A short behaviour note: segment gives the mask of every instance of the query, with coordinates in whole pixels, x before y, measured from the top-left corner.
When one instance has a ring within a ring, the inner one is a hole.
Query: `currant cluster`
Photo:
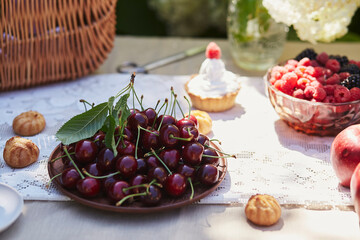
[[[210,186],[216,183],[219,178],[218,166],[220,162],[220,158],[230,156],[211,146],[209,138],[205,135],[199,133],[197,119],[193,115],[184,116],[178,120],[166,111],[162,114],[155,107],[139,110],[134,108],[130,110],[130,114],[125,121],[116,128],[114,135],[116,146],[115,151],[105,145],[107,134],[100,130],[93,136],[68,145],[61,144],[61,156],[52,161],[61,160],[63,164],[63,171],[55,177],[59,177],[59,181],[64,188],[78,191],[83,196],[89,198],[103,195],[112,203],[118,206],[131,203],[133,201],[139,201],[146,206],[158,205],[164,197],[178,198],[187,191],[191,191],[190,199],[194,194],[194,185]]]

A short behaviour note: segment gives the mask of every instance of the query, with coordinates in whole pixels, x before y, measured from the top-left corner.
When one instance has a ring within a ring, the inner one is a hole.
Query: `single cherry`
[[[176,149],[164,149],[164,150],[160,152],[159,156],[160,158],[166,165],[170,170],[175,170],[178,166],[180,159],[180,151]]]
[[[163,126],[162,126],[160,130],[160,143],[164,146],[168,148],[172,148],[176,146],[178,144],[179,140],[175,138],[179,138],[180,136],[180,132],[178,128],[174,125],[172,124],[168,124]]]
[[[120,142],[117,147],[116,149],[117,149],[119,155],[128,155],[135,156],[135,151],[136,147],[134,143],[133,143],[129,141],[125,140],[121,142]]]
[[[105,147],[104,138],[105,140],[105,133],[101,131],[99,131],[99,132],[95,134],[92,138],[92,140],[97,146],[99,150]]]
[[[178,169],[177,167],[177,172],[184,176],[186,179],[189,178],[194,181],[196,176],[196,172],[195,168],[185,164],[181,165],[179,165]]]
[[[144,113],[138,112],[135,113],[130,115],[127,120],[128,122],[128,126],[131,131],[136,135],[138,130],[138,126],[145,128],[148,126],[148,120],[147,116]]]
[[[98,166],[103,172],[107,172],[112,170],[114,169],[116,160],[115,160],[113,151],[112,150],[107,148],[103,148],[99,153],[97,158],[97,162]]]
[[[185,118],[189,119],[194,122],[196,127],[200,126],[198,125],[198,121],[196,117],[194,115],[190,115],[190,117],[186,116]]]
[[[100,192],[101,184],[99,180],[94,178],[88,177],[83,178],[85,179],[81,179],[78,181],[76,186],[78,191],[84,196],[87,197],[94,197]]]
[[[123,135],[123,139],[130,141],[133,141],[135,139],[134,136],[134,135],[128,127],[124,127],[122,134]],[[120,126],[116,127],[114,134],[116,142],[117,141],[118,141],[120,137]]]
[[[159,160],[153,155],[146,157],[145,160],[147,164],[148,169],[149,169],[156,168],[154,167],[160,166],[161,162],[160,164]]]
[[[183,149],[182,152],[182,156],[184,163],[193,166],[199,165],[201,162],[202,157],[204,149],[204,146],[197,142],[191,142],[187,144],[186,144]]]
[[[185,183],[187,182],[184,176],[178,173],[174,173],[168,177],[165,183],[165,189],[167,193],[171,196],[176,197],[178,197],[184,194],[186,189],[187,184]]]
[[[109,189],[112,184],[116,182],[121,180],[121,179],[120,175],[116,175],[108,177],[102,181],[102,185],[105,192],[108,192]]]
[[[137,171],[135,171],[139,174],[146,174],[148,169],[147,164],[144,158],[138,158],[137,160],[136,158],[137,164]]]
[[[147,130],[149,131],[144,131],[141,138],[141,142],[143,149],[148,150],[154,149],[155,150],[159,148],[160,144],[159,132],[156,130]]]
[[[170,115],[160,115],[156,120],[156,127],[158,127],[161,123],[161,127],[169,124],[176,124],[177,120],[172,116]]]
[[[76,159],[79,163],[83,163],[84,164],[89,163],[95,160],[96,157],[98,152],[98,149],[96,145],[93,141],[87,140],[81,140],[75,144],[75,153]]]
[[[87,165],[86,164],[85,169],[90,175],[95,176],[101,176],[103,175],[103,171],[100,168],[97,163],[91,163]]]
[[[219,165],[220,159],[217,153],[214,149],[208,148],[206,148],[203,153],[203,155],[201,162],[203,164],[212,164],[216,166]],[[209,156],[214,156],[214,158],[210,157],[206,157]],[[208,156],[203,156],[205,155],[207,155]]]
[[[121,157],[116,161],[116,168],[121,174],[124,178],[129,178],[135,175],[137,168],[137,161],[134,156],[126,155]]]
[[[198,170],[198,178],[201,183],[207,185],[211,185],[217,182],[219,177],[219,173],[218,168],[211,164],[203,164]]]
[[[156,179],[158,183],[164,184],[168,176],[168,174],[164,167],[158,166],[154,168],[153,168],[148,171],[148,176],[149,180],[151,180]]]
[[[149,183],[148,182],[147,176],[139,174],[137,175],[131,179],[129,183],[130,183],[131,186],[135,186],[140,185],[145,183]],[[139,187],[131,189],[131,192],[135,194],[136,193],[142,192],[142,189],[144,189],[144,187]]]
[[[162,194],[160,188],[156,186],[150,184],[148,192],[150,192],[144,196],[141,196],[140,198],[143,204],[147,206],[154,206],[159,204],[161,200],[162,196]],[[141,190],[144,191],[146,191],[146,189]]]
[[[176,125],[179,129],[185,126],[192,126],[196,127],[196,126],[195,122],[187,118],[183,118],[181,119],[178,121],[177,121]]]
[[[118,202],[119,201],[125,197],[130,194],[130,190],[128,190],[124,191],[124,188],[128,188],[130,185],[125,181],[117,181],[110,185],[110,186],[107,192],[107,196],[114,202]]]
[[[68,189],[75,189],[76,187],[77,182],[81,179],[81,177],[77,170],[73,167],[71,167],[64,170],[61,175],[60,181],[62,185],[63,186]]]
[[[209,146],[210,144],[209,138],[205,135],[200,133],[198,137],[197,141],[204,146],[206,145]]]
[[[156,121],[157,113],[155,110],[156,109],[150,108],[148,108],[143,111],[141,112],[143,113],[147,116],[148,120],[148,126],[153,126],[153,123]]]
[[[180,137],[183,138],[189,139],[189,141],[186,141],[182,140],[181,142],[182,144],[186,144],[187,142],[197,140],[199,133],[198,129],[194,126],[184,126],[180,128],[179,129],[180,133]]]

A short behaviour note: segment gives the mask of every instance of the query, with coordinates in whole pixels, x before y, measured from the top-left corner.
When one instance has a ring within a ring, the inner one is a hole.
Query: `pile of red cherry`
[[[99,196],[104,196],[113,204],[117,206],[129,204],[134,201],[139,202],[146,206],[159,205],[163,197],[177,198],[181,196],[187,191],[192,191],[190,198],[193,198],[194,185],[211,186],[219,181],[219,172],[218,167],[223,154],[211,146],[208,136],[199,133],[197,119],[191,115],[178,120],[170,115],[161,115],[152,108],[148,108],[142,111],[136,109],[131,111],[125,126],[117,128],[115,132],[115,140],[118,144],[116,148],[117,152],[115,157],[113,151],[105,146],[104,141],[106,134],[99,130],[92,138],[82,140],[66,146],[61,144],[61,156],[51,161],[61,160],[63,164],[63,171],[56,177],[64,188],[76,191],[82,196],[88,198]]]

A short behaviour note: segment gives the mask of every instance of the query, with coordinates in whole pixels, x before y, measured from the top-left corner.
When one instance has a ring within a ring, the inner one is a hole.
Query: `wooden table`
[[[22,214],[12,226],[0,234],[0,239],[4,240],[57,239],[360,239],[359,222],[357,216],[353,211],[328,210],[316,211],[299,208],[284,209],[279,223],[272,227],[265,228],[255,226],[247,221],[244,212],[244,206],[238,205],[193,205],[163,213],[140,215],[121,214],[101,211],[80,205],[74,202],[25,201],[25,206]],[[98,69],[97,74],[115,72],[116,66],[123,61],[134,61],[141,64],[196,46],[206,45],[211,39],[153,38],[116,37],[114,48],[103,65]],[[360,43],[347,43],[321,44],[314,46],[305,43],[288,42],[280,61],[294,56],[303,49],[307,47],[314,47],[317,52],[326,51],[330,53],[347,55],[351,58],[360,60]],[[197,72],[203,59],[203,55],[199,55],[174,64],[151,71],[152,74],[189,75]],[[231,58],[227,41],[223,40],[215,40],[222,48],[224,60],[228,69],[242,75],[262,75],[263,73],[246,72],[237,68]]]

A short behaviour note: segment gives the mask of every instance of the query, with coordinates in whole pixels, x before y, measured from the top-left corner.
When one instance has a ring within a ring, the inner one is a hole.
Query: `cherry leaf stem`
[[[191,104],[187,97],[185,95],[184,97],[188,104],[189,108],[188,118],[190,121],[191,109]]]
[[[188,181],[190,185],[191,189],[190,201],[192,198],[193,200],[194,193],[194,189],[191,178],[189,177],[188,176]]]
[[[66,154],[61,156],[60,156],[51,160],[50,162],[53,163],[51,162],[55,162],[55,161],[67,156]],[[73,155],[76,153],[73,152],[68,154]]]
[[[120,206],[121,205],[128,199],[133,197],[142,196],[146,196],[147,194],[148,193],[145,192],[141,193],[131,194],[126,196],[122,199],[116,203],[116,206]]]
[[[47,189],[48,188],[54,179],[62,175],[62,171],[61,173],[59,173],[52,177],[46,185]]]
[[[169,175],[172,175],[172,172],[171,171],[163,161],[157,154],[154,150],[155,149],[151,149],[152,152],[157,159],[161,162],[164,167],[169,173]]]
[[[114,176],[120,174],[120,172],[118,171],[107,175],[101,176],[95,176],[86,171],[86,169],[82,168],[83,173],[88,176],[92,178],[98,179],[102,179]]]
[[[83,176],[85,175],[83,175],[74,161],[71,157],[67,150],[66,146],[63,147],[65,153],[74,166],[77,171],[82,179],[86,178]]]

